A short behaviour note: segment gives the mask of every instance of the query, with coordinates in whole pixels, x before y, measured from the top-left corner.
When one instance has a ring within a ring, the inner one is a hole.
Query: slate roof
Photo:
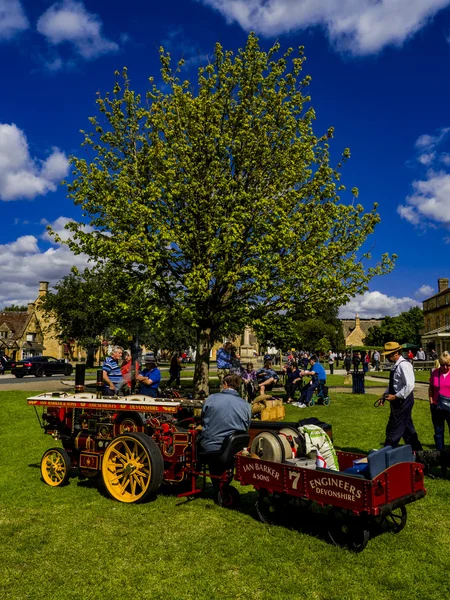
[[[32,315],[26,311],[7,311],[3,312],[0,312],[0,327],[5,323],[13,335],[7,338],[8,341],[13,340],[15,341],[20,339],[23,335],[25,330]]]

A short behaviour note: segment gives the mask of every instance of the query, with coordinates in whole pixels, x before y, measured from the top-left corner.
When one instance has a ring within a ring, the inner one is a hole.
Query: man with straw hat
[[[393,447],[397,447],[402,436],[406,444],[410,444],[414,451],[422,450],[422,446],[418,438],[411,416],[414,403],[414,398],[413,394],[415,382],[414,372],[413,367],[410,362],[403,357],[401,345],[396,342],[387,342],[384,346],[384,350],[383,354],[393,366],[390,372],[389,385],[383,397],[383,401],[388,401],[390,404],[390,416],[386,428],[386,435],[385,446],[389,445]]]

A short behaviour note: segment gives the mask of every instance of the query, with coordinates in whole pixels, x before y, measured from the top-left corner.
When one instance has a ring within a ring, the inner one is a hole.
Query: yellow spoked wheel
[[[141,502],[158,490],[163,480],[164,465],[160,450],[155,442],[144,433],[129,433],[117,437],[108,446],[103,457],[102,470],[103,479],[108,492],[114,499],[125,503]]]
[[[60,486],[64,484],[68,481],[71,467],[71,461],[66,451],[60,448],[51,448],[44,453],[41,462],[41,474],[44,481],[47,485],[54,487]]]

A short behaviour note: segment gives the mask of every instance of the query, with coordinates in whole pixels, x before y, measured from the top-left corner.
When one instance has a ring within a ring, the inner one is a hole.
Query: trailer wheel
[[[396,534],[403,530],[406,524],[407,518],[407,511],[405,506],[401,505],[388,513],[381,518],[381,525],[383,529],[390,531]]]
[[[62,486],[68,482],[71,466],[71,462],[69,456],[65,450],[60,448],[51,448],[45,452],[41,460],[41,472],[42,478],[47,485],[54,487]]]
[[[346,512],[336,508],[332,508],[328,515],[329,520],[328,529],[328,536],[332,544],[339,547],[345,547],[354,552],[358,553],[364,550],[370,538],[370,533],[363,518],[348,515]]]
[[[156,443],[144,433],[129,433],[116,437],[108,446],[103,457],[102,468],[102,476],[107,490],[111,497],[119,501],[127,503],[142,502],[151,494],[155,493],[159,488],[163,480],[164,465],[161,453]]]
[[[237,489],[229,485],[226,485],[217,491],[216,500],[218,505],[225,508],[237,508],[240,504],[241,500],[240,495]]]
[[[258,499],[255,505],[258,517],[261,522],[271,525],[280,524],[282,512],[282,506],[281,499],[269,493],[265,490],[260,490]]]

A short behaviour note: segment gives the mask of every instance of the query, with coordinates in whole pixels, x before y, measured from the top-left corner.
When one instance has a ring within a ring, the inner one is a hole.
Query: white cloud
[[[436,156],[435,152],[420,154],[418,160],[421,164],[426,165],[427,165],[431,164],[434,160]]]
[[[397,209],[397,213],[404,219],[414,225],[419,225],[420,221],[420,218],[418,214],[412,206],[399,205]]]
[[[400,205],[397,210],[401,217],[407,220],[413,224],[417,224],[421,223],[426,224],[430,221],[450,225],[450,174],[442,171],[438,172],[431,170],[427,174],[427,179],[412,182],[413,194],[406,198],[407,205]]]
[[[425,299],[429,297],[434,294],[434,289],[432,286],[424,284],[414,293],[415,296],[420,299]]]
[[[327,32],[330,39],[338,48],[360,55],[376,53],[386,46],[391,45],[399,46],[423,27],[440,10],[450,5],[450,0],[329,0],[321,2],[317,0],[200,0],[218,11],[230,22],[237,22],[244,30],[254,30],[266,36],[275,36],[283,33],[315,26],[323,27]]]
[[[0,287],[0,309],[7,304],[24,304],[34,301],[38,294],[38,281],[49,281],[51,286],[70,272],[72,265],[82,269],[88,265],[88,257],[83,254],[76,256],[64,245],[57,245],[44,231],[40,236],[28,235],[21,236],[11,243],[0,245],[0,279],[2,283]],[[65,217],[60,217],[50,224],[56,230],[60,231],[65,223],[70,220]],[[44,251],[39,246],[39,239],[52,240],[52,246]]]
[[[340,308],[339,315],[340,318],[354,318],[356,313],[362,318],[380,318],[386,316],[396,316],[402,312],[406,311],[415,306],[420,306],[420,303],[413,299],[408,297],[397,298],[393,296],[389,296],[377,291],[372,292],[366,292],[362,295],[357,296],[351,300],[348,304]]]
[[[414,146],[420,150],[430,150],[434,148],[441,143],[444,138],[450,130],[450,127],[445,127],[440,129],[436,135],[423,134],[417,139]]]
[[[27,139],[23,131],[14,124],[0,124],[0,200],[8,201],[20,199],[32,199],[39,195],[43,195],[50,191],[55,191],[58,183],[67,175],[69,165],[66,155],[57,148],[53,147],[51,153],[45,161],[40,161],[30,156]]]
[[[118,44],[108,39],[102,35],[102,23],[98,16],[87,11],[82,2],[78,2],[74,0],[66,0],[58,2],[49,7],[40,17],[37,24],[37,30],[46,37],[50,44],[56,46],[63,43],[72,44],[76,52],[85,59],[92,59],[104,54],[117,51],[119,48]],[[53,69],[63,66],[53,60]]]
[[[29,22],[24,12],[20,0],[0,0],[0,40],[8,40],[13,38],[17,34],[29,28]]]

